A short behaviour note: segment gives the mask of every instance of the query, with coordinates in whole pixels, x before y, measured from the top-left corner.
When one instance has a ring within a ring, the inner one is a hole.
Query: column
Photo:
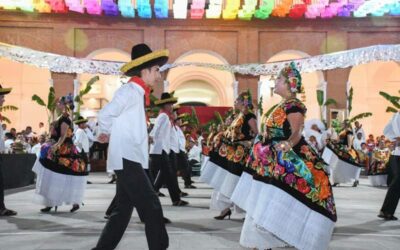
[[[169,86],[169,81],[165,80],[164,79],[163,86],[163,92],[168,92]]]

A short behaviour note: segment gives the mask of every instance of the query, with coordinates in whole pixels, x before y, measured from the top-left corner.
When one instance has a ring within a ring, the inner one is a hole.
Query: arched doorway
[[[390,106],[389,102],[379,95],[380,91],[386,92],[392,95],[398,95],[400,88],[400,64],[395,62],[374,62],[368,64],[356,66],[350,71],[348,83],[353,89],[353,93],[352,110],[350,116],[351,117],[360,113],[367,112],[373,113],[373,116],[360,120],[366,134],[373,134],[376,136],[383,134],[383,130],[393,114],[391,113],[386,113],[386,107]]]
[[[81,108],[81,114],[85,117],[96,117],[99,110],[106,104],[111,100],[115,92],[122,84],[128,78],[112,75],[98,75],[100,79],[92,86],[92,90],[83,98],[84,103]],[[130,60],[130,55],[124,51],[118,49],[110,48],[106,48],[98,50],[91,53],[87,56],[88,59],[92,59],[114,61],[119,61],[126,62]],[[81,74],[77,77],[81,85],[81,89],[85,87],[87,82],[95,75],[89,74]]]
[[[305,73],[301,73],[305,94],[299,94],[298,98],[303,100],[307,108],[307,112],[306,119],[320,119],[320,112],[319,107],[317,101],[317,96],[316,92],[318,88],[319,89],[326,91],[324,88],[325,84],[324,77],[321,71],[315,71],[317,72]],[[260,76],[261,85],[260,89],[263,99],[263,110],[266,111],[281,100],[281,97],[275,94],[273,94],[274,80],[272,76],[267,75],[265,76]],[[294,50],[287,50],[278,53],[270,58],[266,63],[272,62],[288,60],[304,58],[305,57],[309,57],[309,55],[303,52]]]
[[[39,122],[43,122],[47,128],[48,124],[48,119],[45,107],[39,105],[32,101],[32,97],[35,93],[47,103],[48,94],[49,92],[51,75],[49,70],[40,68],[33,66],[16,62],[1,57],[0,62],[0,82],[3,87],[12,88],[12,92],[6,96],[4,105],[12,105],[18,107],[18,111],[7,111],[3,113],[11,122],[11,124],[7,124],[7,130],[13,127],[18,131],[20,131],[26,128],[26,126],[31,126],[34,132],[37,132],[39,128]]]
[[[190,102],[201,103],[210,106],[233,106],[234,94],[233,84],[235,80],[233,73],[213,69],[188,66],[190,67],[180,67],[171,69],[168,73],[167,78],[169,92],[174,91],[179,103],[186,103]],[[175,62],[198,62],[220,64],[229,64],[225,59],[215,52],[203,50],[192,50],[179,57]]]

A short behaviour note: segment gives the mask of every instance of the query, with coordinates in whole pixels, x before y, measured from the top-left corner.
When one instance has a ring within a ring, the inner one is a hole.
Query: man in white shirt
[[[44,123],[42,122],[39,123],[39,129],[38,134],[39,138],[41,135],[46,135],[47,133],[46,128],[45,130]]]
[[[2,167],[1,165],[2,163],[0,158],[0,217],[3,216],[14,216],[18,213],[14,211],[6,208],[4,202],[4,187],[3,178]],[[5,99],[5,95],[10,93],[12,89],[10,88],[3,88],[0,84],[0,107],[3,106]],[[0,153],[4,152],[4,140],[3,136],[0,136]],[[0,135],[3,135],[2,127],[0,127]]]
[[[190,137],[189,146],[189,150],[188,154],[189,164],[194,165],[196,165],[200,163],[201,149],[197,146],[195,141],[191,138]]]
[[[172,117],[173,104],[177,102],[176,98],[172,97],[168,92],[162,93],[160,100],[155,100],[155,104],[161,108],[160,112],[156,119],[154,126],[150,134],[150,139],[152,143],[150,147],[150,170],[155,178],[154,186],[156,191],[159,191],[163,184],[167,186],[173,206],[184,206],[189,203],[180,199],[180,192],[177,180],[176,171],[172,165],[169,156],[171,152],[171,137],[175,138],[175,131]],[[174,150],[179,149],[177,141],[174,140],[173,144]]]
[[[10,132],[6,133],[4,139],[5,139],[4,144],[5,148],[4,152],[9,153],[13,152],[12,151],[12,145],[14,142],[13,136]]]
[[[168,61],[168,50],[153,51],[145,44],[138,44],[133,47],[131,53],[131,61],[122,66],[121,71],[126,75],[132,77],[129,82],[123,85],[116,91],[112,100],[98,113],[99,134],[98,141],[102,143],[109,142],[107,164],[107,170],[113,170],[117,176],[117,190],[116,207],[113,211],[102,233],[95,249],[115,249],[122,237],[129,223],[134,206],[145,225],[145,231],[149,250],[167,249],[169,244],[168,234],[165,227],[162,208],[158,197],[155,192],[151,183],[145,172],[148,167],[148,137],[144,104],[150,104],[150,88],[156,83],[161,81],[161,75],[158,68]]]
[[[181,128],[181,127],[186,125],[188,124],[187,122],[183,123],[182,124],[182,119],[185,115],[186,114],[182,114],[177,117],[176,122],[176,127],[178,135],[179,149],[180,150],[177,156],[177,167],[180,172],[182,177],[184,181],[185,188],[192,189],[197,188],[193,185],[193,181],[191,179],[191,168],[189,167],[187,154],[186,153],[186,138]]]
[[[2,124],[2,129],[3,133],[0,135],[3,136],[4,139],[5,134],[10,131],[7,130],[7,124],[5,123]]]
[[[363,127],[362,129],[362,125],[358,122],[360,121],[355,121],[353,130],[353,134],[356,135],[359,133],[363,134],[362,135],[361,139],[365,141],[366,139],[365,133]]]
[[[388,164],[389,165],[388,182],[389,187],[383,204],[378,217],[383,218],[386,220],[397,220],[398,218],[394,216],[400,197],[400,111],[396,112],[391,120],[386,126],[384,130],[384,135],[390,140],[395,142],[395,149],[390,157]]]
[[[355,150],[359,150],[360,152],[362,149],[361,144],[366,142],[364,141],[366,140],[364,140],[362,132],[358,132],[356,135],[355,139],[353,141],[353,146]]]

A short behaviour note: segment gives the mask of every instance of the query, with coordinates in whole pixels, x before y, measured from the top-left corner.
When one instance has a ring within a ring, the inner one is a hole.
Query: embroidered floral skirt
[[[342,147],[340,145],[331,143],[326,146],[322,155],[323,160],[328,163],[331,175],[332,183],[346,183],[354,181],[359,179],[360,174],[361,170],[364,166],[359,162],[358,155],[356,151],[352,149],[347,151]]]
[[[244,205],[242,205],[251,221],[242,231],[241,242],[244,247],[261,247],[258,243],[263,242],[259,239],[253,244],[247,240],[242,242],[242,239],[257,239],[248,235],[254,233],[254,227],[262,231],[258,236],[265,235],[264,239],[265,245],[261,248],[268,248],[287,244],[299,249],[327,249],[337,217],[332,190],[324,162],[312,148],[303,139],[288,153],[277,152],[274,147],[277,142],[271,141],[267,144],[255,143],[248,159],[247,166],[256,172],[251,180],[250,189],[247,193],[247,197]]]
[[[42,165],[52,171],[63,174],[72,175],[88,175],[87,166],[87,161],[86,154],[79,152],[75,146],[72,142],[66,142],[60,145],[60,146],[57,150],[53,152],[50,148],[55,144],[52,142],[47,142],[41,147],[40,156],[39,158]]]
[[[202,172],[200,178],[200,180],[208,184],[223,195],[229,199],[230,198],[243,171],[246,158],[247,158],[250,146],[249,142],[234,143],[230,142],[222,141],[218,147],[209,152],[209,160],[205,162],[202,168]]]

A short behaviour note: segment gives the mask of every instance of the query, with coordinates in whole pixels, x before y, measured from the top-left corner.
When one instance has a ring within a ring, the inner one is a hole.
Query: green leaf
[[[330,98],[325,102],[324,106],[335,105],[336,106],[337,105],[337,101],[334,99]]]
[[[99,76],[95,76],[93,77],[88,81],[84,90],[80,91],[80,95],[82,98],[84,94],[85,95],[90,92],[91,89],[93,84],[99,80]]]
[[[350,123],[352,123],[356,121],[357,120],[372,116],[372,113],[368,112],[364,113],[361,113],[357,115],[350,119],[349,120]]]
[[[197,114],[195,109],[192,105],[191,110],[192,108],[192,116],[194,125],[196,125],[198,127],[200,124],[200,122],[199,122]]]
[[[320,90],[317,90],[317,98],[318,104],[319,106],[323,106],[324,100],[324,91]]]
[[[347,99],[348,101],[348,113],[350,116],[350,114],[352,110],[352,106],[353,94],[353,88],[351,87],[349,91],[349,94]]]
[[[384,92],[380,91],[382,92],[379,92],[380,95],[384,97],[384,98],[390,102],[398,109],[400,109],[400,97],[394,96],[389,95],[388,93]]]
[[[6,111],[14,111],[18,110],[18,107],[11,105],[7,105],[5,106],[1,106],[0,109],[1,112]]]
[[[259,111],[260,117],[263,113],[263,104],[262,106],[263,102],[263,96],[261,96],[259,101],[257,105],[258,113]]]
[[[54,110],[56,106],[56,100],[54,87],[50,87],[48,97],[47,109],[51,111],[55,111]]]
[[[387,107],[386,112],[388,112],[397,113],[398,111],[398,110],[392,107]]]
[[[2,121],[8,123],[6,124],[11,124],[11,122],[7,117],[3,116],[2,117]]]
[[[224,123],[223,119],[221,115],[218,111],[215,111],[214,113],[216,117],[216,124],[223,124]]]
[[[46,106],[45,102],[36,94],[32,96],[32,101],[34,101],[39,104],[39,105],[47,107]]]

